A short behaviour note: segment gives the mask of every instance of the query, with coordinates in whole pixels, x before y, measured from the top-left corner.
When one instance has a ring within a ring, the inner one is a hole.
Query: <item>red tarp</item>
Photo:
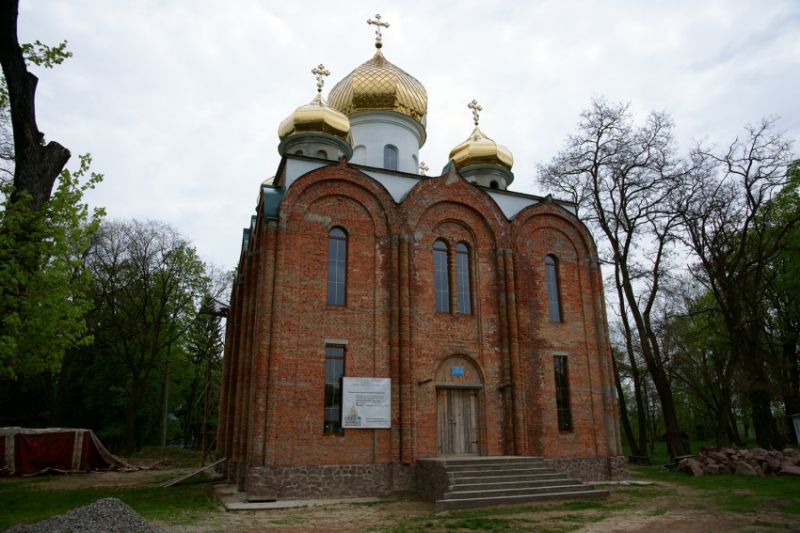
[[[86,429],[51,428],[41,429],[30,429],[15,427],[0,428],[0,473],[12,475],[32,475],[50,471],[63,472],[72,472],[98,470],[131,470],[135,468],[109,453],[104,447],[93,431]]]

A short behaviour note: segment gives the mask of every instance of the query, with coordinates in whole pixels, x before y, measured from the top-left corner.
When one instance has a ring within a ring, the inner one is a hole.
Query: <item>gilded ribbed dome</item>
[[[455,147],[450,153],[449,158],[453,160],[458,169],[472,165],[481,164],[492,164],[502,166],[510,170],[513,165],[513,156],[509,149],[503,146],[498,144],[483,133],[477,125],[467,140]]]
[[[379,47],[372,58],[355,69],[331,89],[328,100],[331,107],[349,116],[360,111],[382,110],[393,111],[407,116],[424,125],[427,108],[427,92],[419,81],[384,58]]]
[[[318,132],[330,134],[347,141],[350,130],[350,123],[348,117],[332,108],[318,95],[309,104],[299,107],[288,117],[281,122],[278,130],[279,138],[282,140],[295,133]]]

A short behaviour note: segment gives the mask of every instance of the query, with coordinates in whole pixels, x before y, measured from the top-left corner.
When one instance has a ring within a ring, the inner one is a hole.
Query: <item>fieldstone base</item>
[[[628,469],[627,462],[624,456],[616,456],[612,457],[594,457],[572,458],[543,458],[544,463],[555,470],[585,482],[595,481],[618,480],[623,480],[628,478]]]
[[[393,494],[414,492],[414,480],[413,465],[372,464],[360,465],[311,465],[288,467],[252,467],[248,469],[245,484],[245,490],[248,500],[277,500],[293,498],[322,498],[384,496]]]
[[[449,479],[445,466],[445,462],[433,459],[419,459],[416,463],[416,491],[417,495],[420,499],[433,502],[447,491],[449,484]]]

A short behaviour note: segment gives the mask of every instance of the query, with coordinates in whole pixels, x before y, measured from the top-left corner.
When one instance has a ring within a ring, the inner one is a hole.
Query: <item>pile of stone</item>
[[[718,449],[704,449],[696,456],[682,459],[678,463],[677,469],[691,474],[696,477],[706,474],[731,473],[759,476],[778,474],[800,475],[800,453],[797,449],[787,448],[782,451],[776,450],[767,450],[759,448],[748,449],[720,448]]]
[[[32,525],[18,525],[8,529],[6,533],[128,533],[132,532],[141,533],[158,533],[159,529],[147,523],[144,518],[120,500],[115,498],[105,498],[88,505],[74,509],[62,515],[55,516]]]

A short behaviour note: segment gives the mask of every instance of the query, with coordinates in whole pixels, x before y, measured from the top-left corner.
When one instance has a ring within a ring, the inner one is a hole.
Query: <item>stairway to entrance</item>
[[[560,499],[592,499],[608,497],[608,491],[595,488],[556,471],[545,464],[541,458],[505,456],[497,457],[466,457],[421,458],[417,463],[417,486],[421,496],[435,501],[435,510],[438,511]]]

